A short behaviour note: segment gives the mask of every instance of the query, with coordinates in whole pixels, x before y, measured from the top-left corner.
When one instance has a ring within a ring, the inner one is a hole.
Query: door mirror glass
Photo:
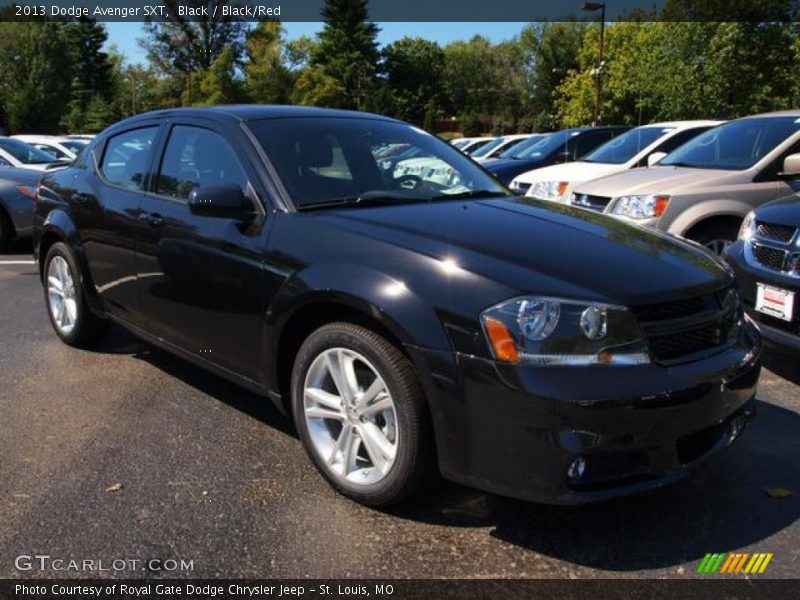
[[[647,167],[653,166],[666,156],[668,154],[664,152],[653,152],[648,156],[647,161]]]
[[[783,165],[783,169],[779,176],[789,178],[796,178],[800,177],[800,153],[788,155],[784,160]]]
[[[223,218],[242,218],[248,211],[249,205],[240,186],[233,184],[221,184],[196,188],[189,193],[188,202],[191,212],[196,215]]]

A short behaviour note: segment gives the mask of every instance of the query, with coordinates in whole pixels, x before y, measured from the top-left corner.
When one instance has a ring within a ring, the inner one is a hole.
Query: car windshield
[[[570,130],[563,130],[552,134],[544,136],[528,144],[515,146],[507,157],[520,160],[527,159],[536,159],[548,156],[559,148],[571,137],[578,134],[578,131]]]
[[[581,160],[587,162],[613,164],[621,164],[627,162],[644,149],[652,144],[662,137],[672,132],[675,128],[645,126],[633,129],[603,144]]]
[[[17,160],[24,164],[44,164],[52,162],[55,160],[54,156],[36,148],[26,143],[19,140],[8,138],[2,138],[0,141],[0,148]]]
[[[485,195],[507,195],[506,189],[451,145],[419,129],[400,123],[376,119],[325,117],[252,120],[249,126],[269,158],[296,206],[300,208],[368,199],[372,202],[389,201],[425,201]],[[375,152],[388,144],[398,144],[417,149],[417,154],[410,158],[394,161],[375,156]]]
[[[88,140],[65,140],[61,141],[61,145],[65,147],[76,155],[88,145]]]
[[[513,145],[499,154],[498,158],[506,159],[509,158],[515,158],[517,154],[521,153],[541,141],[546,137],[550,137],[550,134],[535,134]]]
[[[473,157],[478,157],[485,156],[491,152],[495,149],[508,141],[508,138],[496,138],[483,146],[470,155]]]
[[[800,117],[764,117],[748,118],[730,122],[710,130],[680,147],[659,162],[660,166],[681,166],[703,169],[742,170],[750,168],[790,136],[800,130]]]

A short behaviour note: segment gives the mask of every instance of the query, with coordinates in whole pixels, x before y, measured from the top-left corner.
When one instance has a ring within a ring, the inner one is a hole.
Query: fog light
[[[586,462],[583,458],[579,457],[571,462],[567,470],[567,474],[570,479],[580,479],[584,475],[586,466]]]

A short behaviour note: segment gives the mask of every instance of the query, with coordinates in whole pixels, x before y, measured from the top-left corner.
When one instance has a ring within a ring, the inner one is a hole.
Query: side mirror
[[[569,162],[573,161],[573,159],[572,152],[569,150],[565,150],[558,153],[558,162]]]
[[[784,160],[782,172],[779,173],[779,176],[785,178],[800,178],[800,153],[788,155]]]
[[[223,218],[242,218],[248,210],[248,203],[241,188],[234,184],[223,184],[219,185],[196,188],[190,192],[188,200],[189,209],[194,215]]]
[[[662,159],[668,155],[664,152],[652,152],[647,158],[647,166],[649,167],[653,166],[657,163]]]

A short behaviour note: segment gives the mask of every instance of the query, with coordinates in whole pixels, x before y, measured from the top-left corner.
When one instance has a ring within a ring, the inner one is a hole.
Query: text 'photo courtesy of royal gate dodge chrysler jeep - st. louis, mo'
[[[697,244],[582,208],[515,195],[452,145],[400,121],[363,113],[295,107],[242,106],[158,111],[121,121],[96,137],[71,166],[44,174],[36,193],[33,238],[49,316],[56,334],[69,345],[91,345],[113,321],[146,340],[267,397],[293,417],[301,441],[320,473],[341,493],[367,505],[386,505],[403,499],[435,475],[498,494],[556,504],[580,503],[654,488],[685,477],[698,462],[735,441],[754,413],[753,400],[760,369],[761,338],[757,328],[745,313],[732,270],[719,258]],[[379,157],[391,145],[419,148],[418,154],[446,166],[450,175],[441,181],[401,172]]]

